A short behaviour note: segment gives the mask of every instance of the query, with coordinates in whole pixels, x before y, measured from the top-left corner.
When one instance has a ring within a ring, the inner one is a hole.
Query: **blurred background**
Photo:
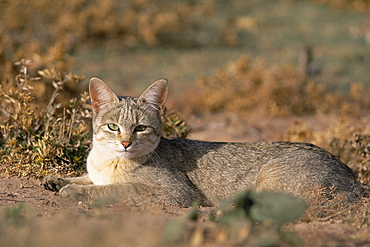
[[[370,29],[368,14],[370,7],[369,1],[363,0],[234,0],[229,1],[215,0],[129,0],[125,1],[105,0],[76,0],[66,1],[38,0],[2,0],[0,4],[0,21],[1,55],[3,60],[14,61],[27,57],[49,53],[51,48],[71,64],[66,69],[87,77],[98,76],[105,80],[116,89],[124,93],[128,90],[142,90],[150,83],[159,78],[166,78],[170,81],[172,95],[181,96],[202,77],[212,77],[230,63],[247,54],[252,60],[263,60],[267,68],[279,65],[289,65],[303,72],[305,64],[303,56],[309,50],[308,73],[317,76],[328,85],[334,85],[348,91],[350,82],[360,82],[368,86],[370,55],[369,51]]]
[[[31,77],[41,76],[44,80],[32,80],[34,98],[45,104],[49,101],[53,91],[52,82],[64,78],[63,90],[55,100],[63,104],[87,89],[88,78],[95,76],[104,80],[120,95],[137,95],[154,81],[161,78],[169,79],[171,93],[166,107],[181,112],[187,119],[195,116],[194,125],[198,116],[231,113],[238,118],[253,120],[274,116],[310,116],[320,114],[343,116],[356,119],[367,116],[370,108],[369,96],[370,82],[370,25],[369,21],[370,3],[366,0],[235,0],[228,1],[216,0],[129,0],[125,1],[107,0],[79,0],[63,1],[41,0],[2,0],[0,6],[0,81],[11,81],[20,70],[22,66],[26,66]],[[76,75],[72,81],[64,76],[72,72]]]

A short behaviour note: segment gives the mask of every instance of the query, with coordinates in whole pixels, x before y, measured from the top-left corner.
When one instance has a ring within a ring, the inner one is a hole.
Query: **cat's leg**
[[[101,201],[118,202],[122,202],[128,205],[132,206],[155,205],[161,203],[172,204],[176,204],[183,207],[191,206],[193,201],[201,201],[189,197],[188,195],[184,195],[175,190],[169,190],[161,187],[144,185],[140,183],[127,183],[123,184],[99,185],[83,185],[71,184],[67,185],[60,190],[60,195],[65,198],[87,202]]]
[[[46,189],[59,192],[62,188],[69,184],[88,185],[92,184],[92,182],[89,176],[87,175],[79,177],[71,178],[64,178],[58,177],[51,175],[44,177],[42,184]]]
[[[135,201],[135,199],[142,202],[146,195],[150,194],[149,191],[149,187],[142,184],[122,184],[100,185],[86,185],[70,184],[63,187],[60,191],[60,195],[65,198],[69,198],[71,199],[92,202],[90,201],[111,200],[130,200]]]

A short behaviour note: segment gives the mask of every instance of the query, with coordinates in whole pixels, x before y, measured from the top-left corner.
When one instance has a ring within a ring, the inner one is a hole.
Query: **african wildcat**
[[[118,97],[104,82],[97,78],[91,78],[89,86],[93,112],[93,145],[87,161],[87,176],[75,178],[61,178],[50,176],[44,178],[43,183],[47,189],[59,191],[62,196],[88,200],[93,200],[113,197],[134,204],[154,203],[161,202],[188,206],[194,201],[198,201],[202,205],[209,206],[217,204],[220,200],[233,196],[236,192],[249,189],[257,191],[266,190],[276,190],[288,192],[304,198],[308,198],[311,187],[322,188],[334,187],[338,193],[344,194],[352,199],[360,194],[360,189],[350,169],[332,154],[312,144],[284,142],[229,143],[196,141],[184,139],[167,140],[161,136],[161,114],[167,95],[167,80],[159,80],[152,84],[139,98],[129,97]]]

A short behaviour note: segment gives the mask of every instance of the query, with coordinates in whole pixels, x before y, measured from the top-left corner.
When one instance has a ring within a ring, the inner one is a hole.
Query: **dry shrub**
[[[24,60],[17,63],[21,66],[21,70],[12,81],[2,81],[0,91],[0,116],[1,120],[0,131],[0,142],[1,162],[8,173],[20,176],[33,176],[39,178],[50,173],[65,175],[78,174],[82,172],[89,141],[88,122],[90,115],[86,103],[88,97],[85,92],[79,100],[75,99],[70,100],[67,108],[62,108],[60,103],[55,101],[59,93],[67,83],[77,83],[83,79],[75,75],[46,69],[32,73],[28,68],[30,61]],[[33,93],[35,89],[32,86],[34,82],[45,85],[50,84],[54,88],[54,92],[48,95],[50,100],[45,104],[44,100],[38,101],[34,99]]]
[[[300,219],[301,222],[325,222],[347,224],[354,226],[358,229],[370,227],[370,225],[368,208],[370,207],[370,199],[368,195],[368,190],[365,189],[364,197],[360,197],[353,201],[349,201],[346,195],[335,193],[335,188],[329,188],[329,190],[325,189],[312,187],[308,192],[310,193],[310,198],[307,209]]]
[[[190,134],[191,130],[191,128],[187,125],[185,121],[181,119],[180,115],[176,112],[172,112],[168,113],[167,109],[165,107],[162,117],[162,136],[169,139],[181,138],[185,138]]]
[[[73,98],[82,94],[78,84],[85,78],[68,72],[74,61],[66,54],[60,43],[52,47],[44,53],[35,53],[31,51],[24,51],[11,49],[14,44],[10,37],[1,31],[0,50],[0,142],[1,164],[8,173],[23,176],[32,176],[38,178],[50,173],[71,174],[79,174],[83,170],[82,166],[85,159],[85,152],[89,148],[88,119],[89,114],[86,107],[87,95],[83,94],[79,100]],[[30,58],[12,62],[16,57],[21,55]]]
[[[230,64],[223,69],[215,76],[211,78],[203,78],[198,81],[196,90],[192,89],[189,93],[189,105],[193,108],[196,113],[203,112],[208,112],[213,113],[223,111],[233,112],[239,115],[245,116],[251,113],[257,113],[261,115],[298,115],[335,112],[338,113],[345,113],[358,116],[362,114],[370,109],[370,102],[362,85],[358,83],[351,84],[351,94],[345,95],[336,90],[330,89],[323,83],[318,83],[296,71],[296,69],[290,66],[277,66],[273,68],[268,68],[262,60],[251,61],[248,57],[244,57],[239,60]]]
[[[12,48],[14,41],[10,39],[11,37],[0,30],[0,79],[3,90],[9,90],[15,86],[16,77],[22,76],[29,79],[28,84],[34,89],[28,93],[30,93],[33,99],[33,103],[36,104],[44,105],[48,104],[49,100],[55,89],[53,85],[53,81],[59,82],[63,80],[63,90],[58,90],[58,103],[61,103],[67,107],[69,99],[78,97],[82,92],[78,82],[84,79],[83,75],[78,77],[70,73],[68,73],[73,65],[74,60],[68,55],[66,53],[65,47],[60,43],[53,45],[44,52],[37,53],[30,50],[24,50],[20,48]],[[41,76],[42,80],[34,79]],[[23,59],[25,57],[28,59]]]
[[[211,19],[215,14],[213,0],[206,0],[193,2],[189,1],[160,1],[138,0],[123,1],[107,0],[103,1],[77,0],[68,1],[34,0],[29,1],[16,0],[12,1],[1,1],[0,6],[0,30],[7,32],[14,43],[14,47],[22,46],[26,50],[31,50],[35,52],[41,52],[43,47],[48,47],[60,41],[70,52],[82,43],[88,43],[101,46],[102,42],[109,42],[109,46],[114,44],[120,47],[130,47],[140,45],[152,46],[162,44],[191,47],[207,44],[218,38],[215,34],[216,30],[210,30],[208,26]]]
[[[334,223],[345,223],[355,225],[358,229],[364,227],[369,227],[369,218],[368,209],[370,205],[370,198],[366,197],[359,198],[356,202],[349,202],[344,198],[339,195],[335,194],[330,198],[320,196],[320,191],[312,190],[312,196],[313,200],[299,221],[306,222],[324,222],[326,221]]]

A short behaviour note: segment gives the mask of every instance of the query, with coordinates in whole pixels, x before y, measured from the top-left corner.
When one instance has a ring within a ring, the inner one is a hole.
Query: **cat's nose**
[[[130,142],[122,141],[121,143],[125,148],[126,149],[133,143]]]

